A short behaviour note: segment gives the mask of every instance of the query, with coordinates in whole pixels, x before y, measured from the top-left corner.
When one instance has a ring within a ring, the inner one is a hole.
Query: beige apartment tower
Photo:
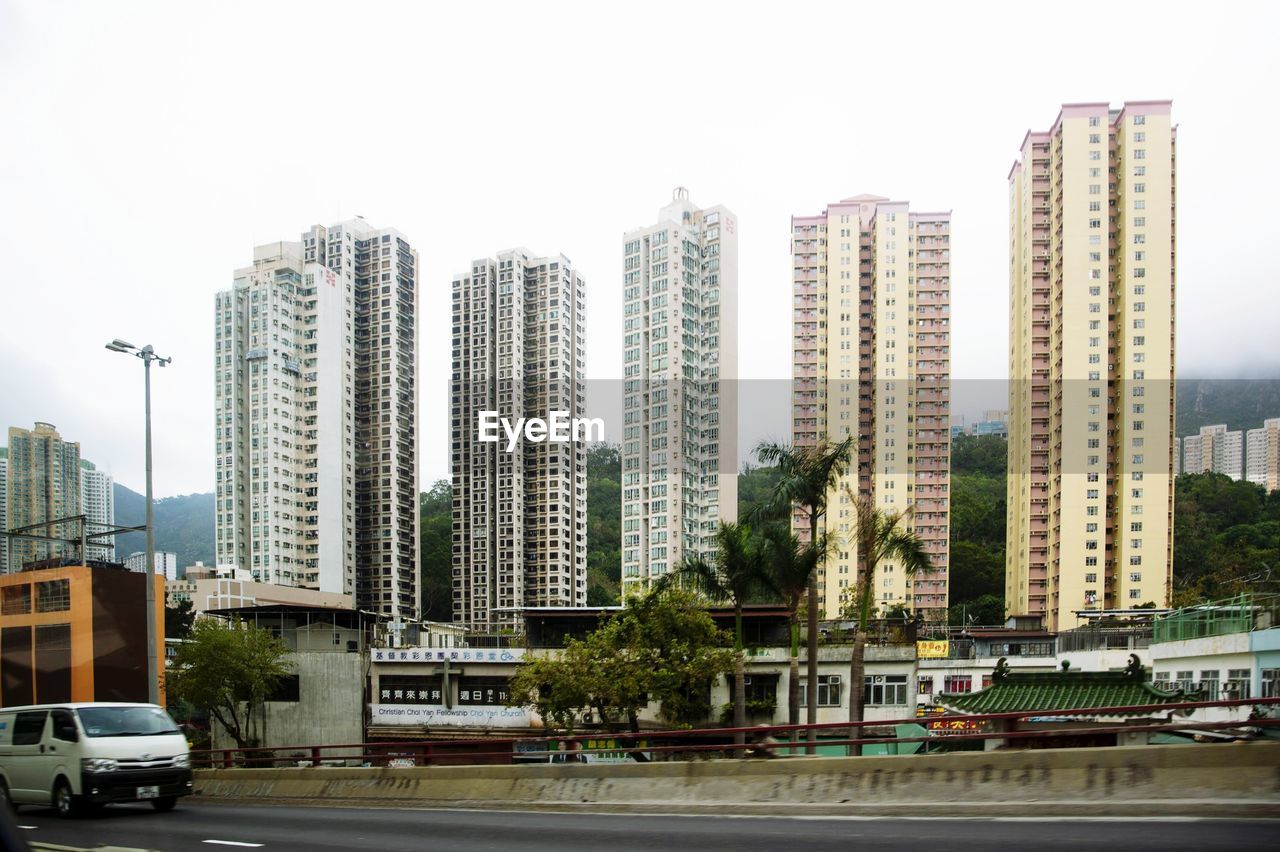
[[[882,611],[900,604],[929,620],[945,621],[948,606],[950,409],[950,213],[911,212],[908,203],[871,195],[860,195],[831,204],[818,216],[792,216],[793,293],[793,444],[812,445],[825,437],[836,443],[851,435],[856,439],[856,461],[829,501],[827,522],[839,541],[836,557],[819,569],[819,601],[825,617],[835,617],[854,597],[857,581],[854,507],[847,490],[873,498],[876,508],[889,513],[913,510],[908,524],[923,541],[935,570],[909,579],[895,562],[882,563],[873,581],[875,606]],[[806,524],[797,520],[801,537],[809,536]]]
[[[556,411],[570,424],[582,415],[585,393],[585,283],[565,256],[538,257],[523,248],[473,261],[468,272],[454,277],[452,285],[453,365],[450,397],[453,499],[452,620],[480,634],[520,627],[523,607],[586,606],[586,450],[583,440],[557,441],[549,431],[541,441],[525,434],[512,441],[502,428],[491,428],[494,414],[515,425],[520,417],[550,420]],[[483,432],[486,415],[490,424],[487,441]]]
[[[1266,419],[1260,428],[1248,430],[1247,439],[1246,477],[1249,481],[1264,487],[1268,493],[1280,489],[1280,418]]]
[[[38,422],[31,429],[8,427],[7,470],[4,478],[6,519],[5,530],[21,528],[81,514],[80,445],[63,439],[53,424]],[[60,543],[13,538],[8,540],[8,562],[4,573],[20,572],[24,563],[76,553],[76,547]],[[73,522],[30,530],[32,534],[71,539],[81,536],[81,525]]]
[[[1182,441],[1184,453],[1181,469],[1177,472],[1193,474],[1213,472],[1226,475],[1237,481],[1244,477],[1244,431],[1229,431],[1225,423],[1201,427],[1197,435],[1187,437]]]
[[[1114,110],[1106,103],[1066,104],[1048,132],[1028,132],[1009,176],[1010,234],[1009,452],[1006,603],[1009,614],[1044,614],[1049,630],[1074,627],[1078,611],[1168,604],[1172,561],[1176,267],[1176,133],[1169,101],[1131,101]]]

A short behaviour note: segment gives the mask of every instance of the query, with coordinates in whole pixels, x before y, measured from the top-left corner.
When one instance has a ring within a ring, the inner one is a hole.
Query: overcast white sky
[[[364,215],[372,224],[397,226],[418,245],[423,268],[422,482],[447,476],[448,309],[450,277],[476,258],[516,245],[569,255],[588,282],[588,375],[616,379],[621,369],[621,233],[650,222],[678,184],[700,205],[726,204],[740,216],[742,378],[786,379],[790,369],[789,217],[863,191],[910,200],[915,208],[953,210],[953,370],[957,380],[1002,380],[1006,375],[1007,172],[1027,128],[1047,129],[1062,102],[1172,98],[1179,129],[1179,361],[1181,376],[1278,375],[1280,298],[1273,250],[1280,181],[1272,148],[1280,130],[1271,92],[1280,76],[1277,4],[1035,3],[642,3],[73,3],[0,1],[0,427],[48,420],[131,489],[142,490],[142,367],[102,348],[111,337],[152,344],[175,363],[154,376],[157,496],[212,490],[212,300],[261,242],[296,238],[308,225]]]

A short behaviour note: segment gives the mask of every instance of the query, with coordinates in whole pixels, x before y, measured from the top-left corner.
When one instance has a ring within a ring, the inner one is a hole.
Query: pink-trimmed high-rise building
[[[793,442],[799,446],[856,436],[856,462],[829,501],[827,523],[839,542],[836,556],[819,569],[819,602],[826,617],[835,617],[853,598],[857,582],[854,509],[847,490],[871,496],[877,508],[889,512],[913,509],[909,524],[924,541],[935,571],[909,579],[895,562],[882,563],[873,581],[875,605],[883,611],[899,603],[931,620],[944,620],[948,603],[950,408],[950,213],[911,212],[907,203],[861,194],[829,205],[820,215],[792,217],[793,288]],[[798,533],[807,538],[807,527],[798,521]]]
[[[1082,610],[1120,609],[1168,602],[1172,557],[1174,419],[1176,156],[1170,101],[1132,101],[1113,111],[1107,103],[1068,104],[1047,132],[1028,132],[1009,176],[1010,232],[1010,396],[1006,603],[1009,613],[1044,613],[1049,629],[1070,628]]]

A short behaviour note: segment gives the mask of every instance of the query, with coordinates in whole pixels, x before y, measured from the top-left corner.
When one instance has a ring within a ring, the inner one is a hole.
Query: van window
[[[77,711],[86,734],[90,737],[140,736],[182,734],[165,711],[157,707],[108,706],[79,708]]]
[[[42,739],[47,710],[21,712],[17,714],[14,724],[13,737],[13,745],[31,745],[38,744]]]
[[[73,716],[70,710],[64,709],[55,709],[51,711],[52,725],[52,736],[56,739],[68,742],[78,742],[78,734]]]

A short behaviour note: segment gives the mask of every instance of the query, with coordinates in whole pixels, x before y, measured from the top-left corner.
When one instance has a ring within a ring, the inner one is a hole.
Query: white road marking
[[[242,842],[212,839],[207,839],[202,841],[204,843],[217,845],[221,845],[237,847],[250,847],[255,848],[265,846],[261,843]]]
[[[17,827],[21,829],[28,830],[34,830],[38,829],[38,826],[30,825],[18,825]]]

